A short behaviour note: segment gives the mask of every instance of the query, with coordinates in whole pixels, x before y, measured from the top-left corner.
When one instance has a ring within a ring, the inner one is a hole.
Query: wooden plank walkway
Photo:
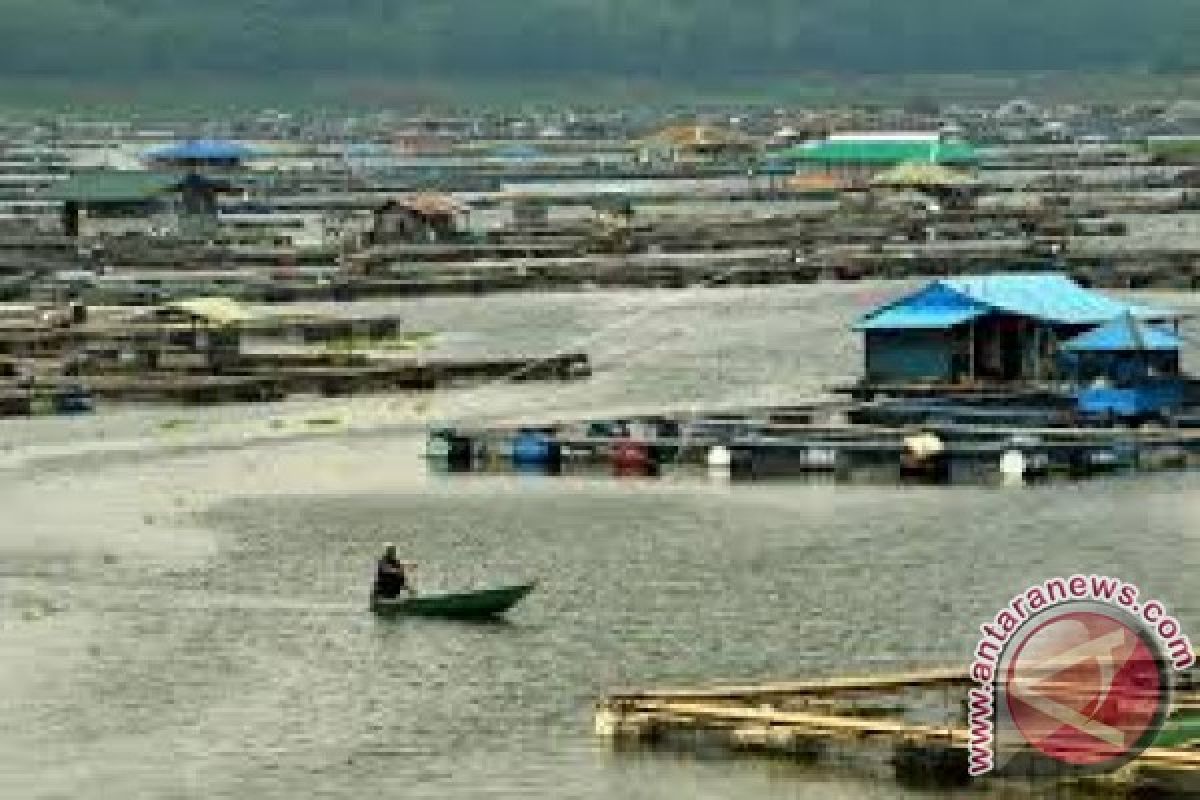
[[[835,676],[797,681],[772,682],[757,684],[738,684],[691,688],[632,689],[615,691],[608,696],[609,703],[652,701],[683,701],[692,699],[729,700],[810,695],[822,695],[851,692],[892,690],[912,688],[930,688],[965,685],[969,682],[967,671],[960,667],[942,668],[884,674],[852,676]]]
[[[890,694],[915,690],[953,690],[970,685],[966,671],[958,667],[895,673],[756,684],[679,688],[616,690],[596,705],[595,732],[615,742],[650,745],[665,743],[705,751],[715,744],[730,751],[809,759],[831,754],[852,754],[861,749],[867,764],[878,763],[877,755],[882,748],[900,780],[919,779],[959,786],[972,781],[966,773],[971,734],[963,723],[961,708],[946,708],[945,724],[907,719],[891,707],[873,708],[863,700],[891,699]],[[1135,792],[1152,785],[1161,797],[1194,797],[1200,795],[1200,749],[1155,747],[1148,749],[1117,773],[1072,779],[1102,785],[1107,791]],[[1182,707],[1200,702],[1200,693],[1186,689],[1175,698]]]
[[[625,712],[662,726],[709,728],[732,728],[751,725],[782,729],[791,728],[795,734],[810,738],[841,738],[851,740],[879,738],[888,740],[895,744],[935,744],[966,749],[970,734],[964,727],[943,727],[910,723],[887,717],[855,717],[758,707],[719,705],[685,701],[647,701],[635,703],[632,711]],[[1200,771],[1200,750],[1168,748],[1149,748],[1134,760],[1139,764]],[[598,725],[598,732],[614,735],[611,730]],[[601,712],[611,712],[611,706],[604,705]]]

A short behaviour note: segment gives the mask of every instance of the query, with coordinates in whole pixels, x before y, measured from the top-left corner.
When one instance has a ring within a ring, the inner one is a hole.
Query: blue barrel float
[[[517,469],[552,473],[561,470],[562,454],[561,446],[552,433],[543,430],[529,429],[520,429],[513,440],[511,454],[513,466]]]

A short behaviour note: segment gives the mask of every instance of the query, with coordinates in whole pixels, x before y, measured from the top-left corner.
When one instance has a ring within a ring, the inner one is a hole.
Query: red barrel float
[[[649,444],[643,441],[627,439],[621,439],[613,441],[611,452],[611,462],[615,472],[619,475],[649,475],[657,472],[657,463]]]

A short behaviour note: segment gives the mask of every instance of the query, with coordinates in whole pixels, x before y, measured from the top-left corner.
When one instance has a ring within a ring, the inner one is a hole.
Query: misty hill
[[[204,73],[251,74],[262,80],[314,73],[427,77],[625,75],[673,79],[793,74],[813,70],[845,72],[951,72],[955,71],[1196,67],[1200,62],[1189,43],[1200,34],[1196,0],[736,0],[115,0],[6,0],[0,32],[0,67],[9,77],[24,75],[97,78]]]

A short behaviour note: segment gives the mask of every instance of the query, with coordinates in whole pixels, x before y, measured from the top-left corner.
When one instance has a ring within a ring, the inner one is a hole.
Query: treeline
[[[430,77],[624,75],[674,79],[792,74],[815,70],[838,72],[952,72],[1016,70],[1159,68],[1175,71],[1200,67],[1193,43],[1200,34],[1199,0],[712,0],[5,0],[0,35],[0,68],[9,75],[120,77],[190,73],[252,74],[258,79],[320,73]]]

